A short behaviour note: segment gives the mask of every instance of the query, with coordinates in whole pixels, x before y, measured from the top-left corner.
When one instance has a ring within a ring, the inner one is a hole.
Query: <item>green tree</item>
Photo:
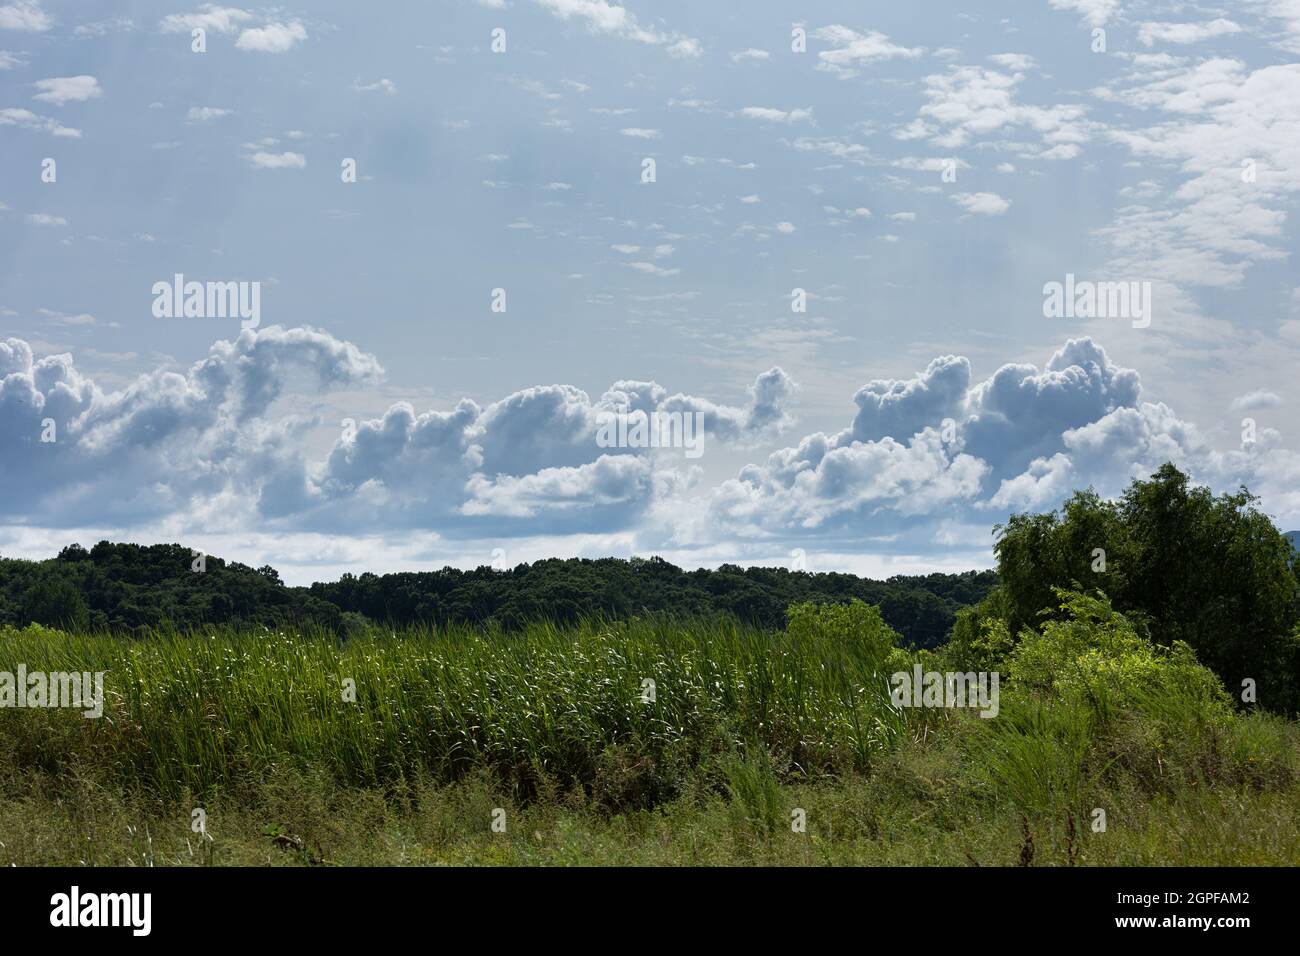
[[[39,575],[27,592],[23,605],[22,613],[27,622],[70,630],[84,630],[89,626],[90,615],[78,589],[69,580],[48,571]]]
[[[1119,500],[1106,502],[1090,490],[1076,493],[1061,510],[1048,514],[1016,515],[998,529],[999,598],[1010,634],[1018,636],[1025,627],[1038,629],[1062,613],[1054,589],[1102,591],[1116,608],[1162,645],[1187,642],[1201,662],[1216,672],[1234,695],[1239,695],[1245,678],[1255,680],[1260,705],[1293,712],[1300,703],[1293,631],[1297,622],[1297,578],[1289,561],[1290,545],[1246,490],[1215,496],[1207,488],[1194,486],[1173,464],[1165,464],[1148,481],[1135,480]]]

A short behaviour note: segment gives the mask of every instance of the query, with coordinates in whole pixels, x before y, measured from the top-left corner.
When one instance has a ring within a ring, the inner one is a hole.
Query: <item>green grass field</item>
[[[917,663],[938,670],[963,666],[938,654],[900,650],[874,608],[797,608],[785,631],[766,632],[723,623],[592,622],[565,630],[539,624],[516,634],[386,632],[340,642],[329,636],[265,631],[125,638],[32,628],[0,630],[0,671],[105,671],[104,717],[88,720],[72,709],[0,708],[0,865],[715,864],[1127,865],[1300,863],[1300,726],[1267,713],[1234,709],[1216,679],[1183,651],[1165,652],[1136,638],[1121,617],[1091,604],[1008,655],[997,718],[946,708],[898,709],[889,700],[888,675]]]

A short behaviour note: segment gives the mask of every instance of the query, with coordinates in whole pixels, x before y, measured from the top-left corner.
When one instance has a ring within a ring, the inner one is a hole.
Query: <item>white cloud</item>
[[[59,325],[76,326],[89,326],[97,324],[97,319],[89,313],[67,314],[44,308],[36,311],[49,320]]]
[[[575,19],[585,22],[591,33],[613,35],[643,43],[664,46],[671,56],[692,58],[702,55],[702,46],[698,40],[673,32],[666,33],[655,28],[643,26],[628,9],[605,0],[535,0],[539,5],[561,19],[566,20]]]
[[[621,135],[632,138],[647,139],[656,139],[660,138],[662,134],[660,130],[656,129],[636,128],[624,128],[620,130]]]
[[[234,111],[226,108],[206,107],[190,107],[186,117],[189,122],[204,123],[209,122],[214,119],[232,115]]]
[[[956,356],[938,357],[912,379],[871,381],[854,395],[859,412],[849,426],[835,435],[818,432],[806,436],[796,445],[771,453],[764,464],[748,466],[713,492],[703,524],[705,538],[724,536],[758,539],[815,535],[824,543],[861,541],[863,535],[896,535],[905,543],[933,548],[939,530],[933,512],[986,525],[991,511],[1027,504],[1054,504],[1053,496],[1069,491],[1068,478],[1093,469],[1080,430],[1137,408],[1139,387],[1136,372],[1115,366],[1092,340],[1068,341],[1041,371],[1030,365],[1005,365],[986,381],[972,384],[969,360]]]
[[[396,84],[392,81],[386,78],[381,78],[373,83],[362,85],[359,80],[354,82],[353,89],[360,92],[376,91],[384,93],[388,95],[394,95],[398,92]]]
[[[53,20],[42,8],[39,0],[20,0],[16,2],[0,5],[0,29],[4,29],[27,32],[46,32],[53,26]]]
[[[475,519],[537,519],[551,529],[572,521],[599,522],[644,511],[664,483],[654,478],[657,463],[647,449],[603,447],[597,439],[606,423],[653,413],[703,415],[703,442],[745,443],[789,425],[786,408],[795,388],[783,370],[774,368],[755,378],[746,407],[721,406],[699,397],[669,393],[655,382],[618,381],[594,403],[585,392],[568,385],[537,386],[518,391],[484,408],[464,398],[450,411],[417,414],[407,402],[394,405],[379,419],[361,422],[353,435],[336,443],[317,482],[322,508],[356,510],[385,526],[403,522],[424,526],[468,517]],[[542,531],[535,523],[523,527]]]
[[[5,108],[0,110],[0,126],[6,126],[10,125],[47,132],[56,137],[81,138],[81,130],[64,126],[51,118],[44,117],[25,109],[17,108]]]
[[[1237,397],[1231,404],[1231,408],[1238,411],[1246,411],[1277,407],[1281,406],[1283,402],[1281,398],[1273,392],[1265,390],[1255,390]]]
[[[95,77],[86,75],[50,78],[36,81],[34,85],[41,91],[32,98],[59,106],[71,102],[82,102],[102,96],[103,91]]]
[[[1051,7],[1060,10],[1072,10],[1080,13],[1091,26],[1098,27],[1105,26],[1120,7],[1120,0],[1050,0]]]
[[[299,43],[307,39],[307,32],[301,21],[295,20],[288,23],[273,22],[261,27],[244,29],[236,42],[236,47],[241,50],[254,52],[277,53],[287,52]]]
[[[44,213],[35,213],[27,215],[26,219],[30,224],[44,226],[67,226],[67,220],[60,216]]]
[[[27,528],[138,526],[166,519],[172,537],[187,530],[341,536],[420,528],[480,541],[518,535],[587,535],[628,531],[664,550],[705,546],[735,553],[748,543],[818,541],[821,548],[911,554],[949,552],[969,536],[972,553],[985,545],[989,523],[1012,509],[1053,507],[1073,489],[1091,484],[1106,495],[1169,460],[1219,489],[1245,484],[1264,495],[1272,513],[1300,515],[1300,456],[1278,447],[1276,432],[1261,428],[1258,443],[1216,452],[1196,428],[1159,403],[1140,400],[1137,374],[1117,366],[1088,338],[1069,341],[1042,368],[1014,363],[975,383],[966,358],[942,355],[910,379],[869,381],[856,394],[857,416],[839,433],[812,432],[712,487],[701,487],[681,448],[604,448],[596,439],[604,420],[653,412],[703,415],[705,452],[720,443],[749,448],[790,426],[794,384],[779,367],[757,376],[744,405],[726,406],[634,379],[615,383],[596,400],[571,385],[524,388],[484,407],[465,398],[443,411],[420,412],[403,401],[339,436],[322,456],[307,433],[317,423],[281,412],[292,389],[370,386],[383,374],[378,360],[323,332],[271,326],[214,344],[206,357],[181,373],[159,368],[107,392],[77,370],[70,354],[36,359],[28,342],[0,341],[0,452],[9,467],[0,472],[0,513],[20,517]],[[41,456],[29,453],[45,417],[56,419],[61,440]],[[92,317],[46,312],[51,321],[90,324]],[[1242,400],[1273,404],[1267,395]]]
[[[924,80],[927,103],[920,109],[918,119],[904,128],[904,138],[928,137],[937,147],[952,148],[965,146],[974,138],[1006,133],[1018,127],[1028,128],[1041,137],[1044,150],[1020,147],[1022,154],[1045,159],[1065,159],[1077,153],[1077,145],[1088,140],[1089,127],[1085,119],[1087,110],[1083,105],[1065,104],[1042,107],[1017,102],[1017,87],[1025,80],[1022,72],[1007,73],[978,67],[953,66],[945,73],[927,76]],[[1056,147],[1070,147],[1051,152]]]
[[[1254,0],[1253,6],[1263,15],[1279,21],[1276,25],[1279,29],[1273,40],[1274,45],[1293,54],[1300,53],[1300,7],[1295,0]]]
[[[184,14],[173,14],[165,16],[159,23],[160,31],[166,33],[189,33],[196,28],[226,34],[234,32],[240,24],[254,19],[253,13],[237,8],[220,6],[216,4],[207,3],[200,5],[199,12]]]
[[[1010,208],[1011,202],[994,193],[988,192],[978,192],[974,193],[961,193],[953,194],[950,198],[971,213],[985,215],[999,215],[1004,213]]]
[[[69,354],[34,360],[29,344],[14,338],[0,344],[0,447],[9,466],[1,478],[0,511],[10,515],[24,514],[57,526],[92,517],[95,521],[134,520],[204,507],[204,499],[235,487],[253,496],[245,501],[269,508],[302,473],[300,461],[284,446],[301,439],[301,421],[268,422],[267,414],[293,368],[314,373],[321,387],[373,382],[382,371],[374,359],[320,331],[272,327],[242,332],[236,340],[214,343],[207,357],[182,374],[158,368],[114,392],[105,392],[78,372]],[[47,416],[57,422],[59,440],[48,456],[29,453]],[[224,507],[243,508],[237,500]]]
[[[842,25],[831,25],[814,30],[813,37],[831,45],[835,49],[819,51],[817,69],[833,73],[843,78],[855,77],[861,67],[880,61],[897,58],[917,58],[923,53],[922,47],[906,48],[893,42],[885,34],[875,31],[862,34]]]
[[[1120,209],[1111,225],[1097,232],[1112,248],[1109,274],[1163,280],[1165,323],[1181,322],[1184,334],[1190,331],[1198,313],[1184,289],[1195,287],[1238,287],[1253,264],[1284,258],[1284,223],[1300,189],[1300,64],[1289,63],[1250,70],[1239,60],[1217,57],[1190,63],[1172,63],[1157,71],[1136,65],[1129,76],[1095,92],[1101,97],[1140,109],[1151,125],[1110,128],[1109,138],[1127,147],[1139,162],[1163,164],[1176,170],[1182,178],[1163,203],[1130,205]],[[1226,325],[1216,333],[1206,324],[1207,334],[1231,335]],[[1245,182],[1248,164],[1254,172],[1253,182]]]
[[[742,116],[774,123],[791,123],[811,121],[813,117],[813,112],[812,108],[797,109],[788,111],[765,107],[745,107],[740,110]]]
[[[254,167],[267,169],[302,168],[306,167],[306,158],[302,154],[289,151],[277,154],[261,151],[257,151],[246,157]]]
[[[669,277],[677,275],[681,272],[680,268],[664,268],[652,262],[642,261],[626,263],[629,267],[641,272],[659,277]]]
[[[768,50],[753,48],[748,48],[731,54],[731,60],[738,63],[749,60],[754,61],[766,61],[771,58]]]
[[[1026,54],[1000,54],[990,55],[988,59],[1007,69],[1017,72],[1023,72],[1033,68],[1036,64],[1035,58]]]
[[[1190,44],[1216,37],[1240,33],[1242,29],[1237,23],[1227,19],[1220,18],[1214,20],[1194,23],[1144,22],[1138,24],[1138,39],[1143,45],[1150,47],[1159,42],[1178,44]]]
[[[102,37],[114,32],[124,32],[133,30],[135,26],[134,21],[127,17],[116,17],[104,20],[79,24],[74,31],[74,35],[85,37]]]
[[[703,46],[699,40],[692,38],[682,37],[671,42],[667,45],[666,49],[670,56],[677,58],[691,59],[700,57],[703,53]]]

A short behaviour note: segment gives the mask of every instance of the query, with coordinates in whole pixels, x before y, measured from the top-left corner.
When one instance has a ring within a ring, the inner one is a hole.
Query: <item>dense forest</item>
[[[192,551],[178,544],[146,546],[104,541],[89,549],[71,544],[54,559],[36,562],[0,558],[0,625],[37,623],[79,630],[124,632],[162,626],[190,629],[211,625],[316,625],[344,636],[375,622],[393,626],[467,624],[514,629],[539,618],[565,624],[596,614],[621,619],[640,614],[698,617],[724,613],[751,625],[783,627],[787,607],[799,602],[844,603],[855,598],[881,607],[884,619],[914,647],[933,647],[945,641],[959,610],[986,598],[997,578],[993,571],[894,577],[882,582],[847,574],[794,572],[780,568],[723,566],[715,570],[685,571],[661,559],[549,559],[501,571],[486,566],[466,571],[447,567],[433,572],[345,575],[338,581],[301,588],[285,587],[273,567],[255,568],[209,556],[196,572]]]

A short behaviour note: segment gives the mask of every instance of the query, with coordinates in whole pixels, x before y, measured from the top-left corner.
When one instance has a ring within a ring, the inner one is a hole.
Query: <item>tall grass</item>
[[[272,632],[156,633],[141,639],[69,634],[36,627],[0,632],[0,670],[105,671],[105,718],[87,721],[76,711],[0,710],[0,745],[12,762],[58,773],[75,759],[139,781],[166,797],[210,791],[282,765],[329,769],[342,784],[383,786],[416,776],[450,781],[485,765],[526,788],[541,777],[590,786],[609,773],[610,756],[623,754],[648,802],[672,795],[679,775],[715,756],[737,752],[754,740],[777,758],[783,772],[807,775],[863,770],[901,734],[904,720],[891,706],[873,648],[815,632],[766,632],[726,622],[679,624],[641,619],[618,623],[591,621],[567,629],[539,623],[507,636],[463,630],[365,636],[341,644],[327,634]]]
[[[1065,621],[1013,653],[997,718],[946,708],[896,710],[889,702],[887,672],[943,659],[897,649],[874,608],[793,609],[787,631],[768,632],[722,622],[592,621],[568,628],[537,624],[510,635],[470,631],[373,633],[340,643],[328,634],[293,632],[153,633],[141,639],[71,634],[42,628],[0,629],[0,671],[106,671],[104,717],[87,721],[78,710],[0,708],[0,863],[32,863],[628,862],[1049,864],[1294,862],[1300,859],[1300,725],[1277,716],[1239,712],[1188,658],[1160,655],[1110,621],[1098,638]],[[218,836],[194,839],[189,814],[201,802]],[[488,828],[496,807],[509,808],[509,837]],[[1109,830],[1092,830],[1096,808],[1105,809]],[[1116,646],[1094,654],[1100,637]],[[807,828],[791,829],[795,809]]]

